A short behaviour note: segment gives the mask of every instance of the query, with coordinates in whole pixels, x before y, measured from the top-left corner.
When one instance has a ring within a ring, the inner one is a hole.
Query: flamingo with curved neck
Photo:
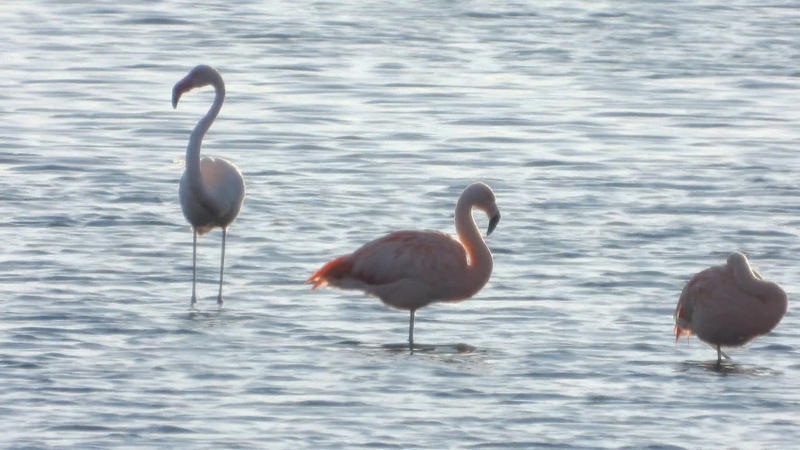
[[[711,267],[695,275],[684,288],[679,300],[675,314],[676,328],[676,340],[682,335],[696,334],[699,339],[714,346],[717,351],[717,364],[720,364],[722,356],[729,357],[721,350],[721,346],[741,346],[758,336],[769,332],[777,325],[787,310],[787,295],[777,284],[763,280],[761,276],[752,269],[745,255],[738,252],[730,253],[725,265]]]
[[[209,85],[215,88],[215,98],[208,112],[197,123],[191,134],[186,152],[186,168],[180,182],[179,195],[183,213],[193,230],[193,269],[191,305],[196,304],[196,255],[198,234],[202,235],[217,227],[222,229],[222,241],[219,289],[217,301],[219,305],[223,304],[222,290],[226,236],[228,227],[238,215],[245,196],[245,186],[243,176],[237,167],[229,161],[219,158],[208,157],[200,158],[200,151],[203,138],[220,111],[225,97],[225,86],[222,78],[216,70],[206,65],[198,65],[174,86],[172,94],[172,104],[175,109],[182,94],[193,89]]]
[[[489,280],[493,266],[492,256],[478,229],[472,215],[472,208],[484,211],[490,219],[487,236],[494,230],[500,219],[500,214],[492,190],[485,183],[473,183],[464,190],[459,199],[455,211],[455,222],[458,240],[446,234],[435,231],[396,231],[364,245],[354,252],[330,261],[312,275],[308,281],[315,288],[325,284],[345,289],[357,289],[378,297],[387,306],[410,311],[408,343],[413,351],[413,330],[416,310],[437,301],[454,302],[466,299],[476,294]]]

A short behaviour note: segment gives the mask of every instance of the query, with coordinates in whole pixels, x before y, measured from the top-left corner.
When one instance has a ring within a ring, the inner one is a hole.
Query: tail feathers
[[[677,310],[675,314],[675,319],[676,323],[675,328],[676,342],[678,341],[681,335],[685,335],[687,339],[691,336],[692,330],[686,326],[689,318],[684,310],[683,305],[680,305]]]
[[[691,336],[692,332],[690,329],[685,329],[676,324],[675,326],[676,342],[678,341],[681,335],[685,335],[687,339]]]
[[[309,283],[313,283],[312,289],[315,289],[322,285],[326,284],[333,280],[340,278],[351,270],[353,264],[348,260],[347,256],[342,256],[330,261],[312,275],[306,282]]]

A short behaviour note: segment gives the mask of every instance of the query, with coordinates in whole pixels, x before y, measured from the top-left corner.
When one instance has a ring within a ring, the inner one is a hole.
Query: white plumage
[[[219,291],[217,301],[220,306],[223,302],[222,291],[225,248],[227,229],[237,216],[241,208],[245,195],[245,186],[243,177],[238,168],[229,161],[219,158],[205,157],[200,159],[200,150],[203,137],[220,111],[225,95],[225,87],[222,78],[217,71],[206,65],[199,65],[192,69],[189,73],[173,87],[172,103],[174,108],[183,93],[195,88],[211,85],[215,88],[215,99],[207,114],[199,121],[192,132],[186,152],[186,169],[180,181],[179,194],[183,214],[193,229],[193,278],[191,304],[196,304],[196,250],[197,234],[202,235],[217,227],[221,227],[223,233],[221,254]]]

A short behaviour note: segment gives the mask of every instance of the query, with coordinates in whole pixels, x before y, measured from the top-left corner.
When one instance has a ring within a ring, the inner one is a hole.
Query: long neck
[[[457,204],[455,212],[455,222],[457,234],[469,257],[467,282],[464,284],[465,296],[471,296],[483,287],[488,280],[491,274],[493,266],[492,256],[482,237],[472,215],[473,202],[467,199],[461,198]]]
[[[191,134],[187,148],[186,155],[186,171],[192,185],[200,186],[200,151],[203,138],[220,111],[225,97],[225,87],[221,80],[213,82],[215,90],[215,100],[206,114],[196,125]]]
[[[763,313],[767,315],[775,316],[778,321],[785,313],[787,306],[787,298],[785,293],[777,284],[763,280],[754,273],[746,260],[738,260],[732,263],[733,274],[739,287],[747,293],[761,300],[764,305]]]

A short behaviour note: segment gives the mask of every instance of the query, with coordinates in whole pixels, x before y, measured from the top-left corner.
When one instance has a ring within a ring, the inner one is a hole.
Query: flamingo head
[[[748,261],[745,254],[737,251],[738,252],[733,252],[729,255],[727,259],[727,263],[729,266],[740,265],[749,265]]]
[[[471,184],[467,187],[462,195],[462,198],[468,198],[474,207],[485,212],[490,219],[487,231],[487,236],[493,232],[500,220],[500,213],[496,201],[495,195],[489,186],[481,182]]]
[[[195,67],[182,79],[173,87],[172,96],[172,102],[173,108],[176,108],[179,100],[182,94],[196,88],[202,87],[210,84],[215,86],[217,90],[224,89],[221,76],[215,69],[207,65],[199,65]]]

